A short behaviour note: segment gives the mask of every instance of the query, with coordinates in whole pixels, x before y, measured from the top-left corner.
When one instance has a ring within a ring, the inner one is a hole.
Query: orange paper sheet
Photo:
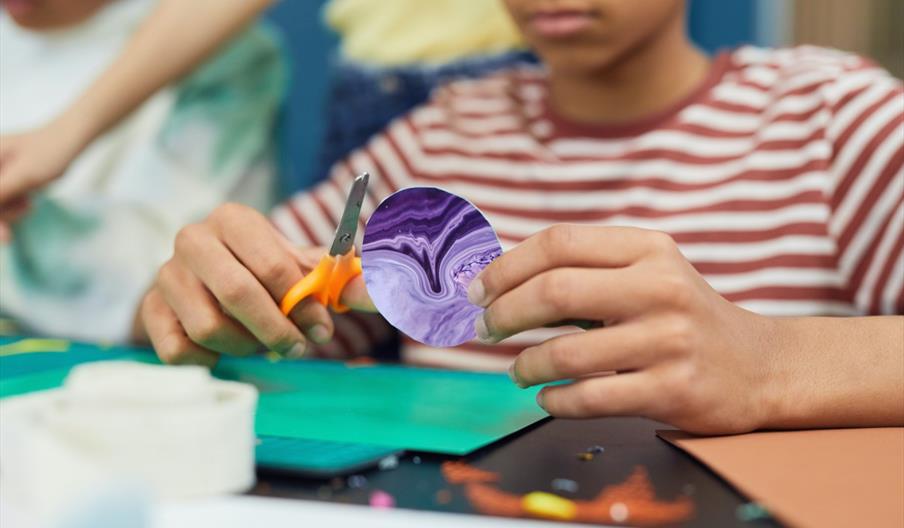
[[[825,528],[860,526],[901,528],[904,524],[904,428],[863,428],[797,431],[759,432],[742,435],[718,437],[695,437],[679,431],[658,431],[660,437],[688,453],[720,475],[753,501],[760,503],[777,519],[792,526]]]

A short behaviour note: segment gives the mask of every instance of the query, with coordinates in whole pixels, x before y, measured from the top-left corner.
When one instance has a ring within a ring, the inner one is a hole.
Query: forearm
[[[119,56],[110,66],[57,120],[62,129],[67,130],[73,143],[84,146],[118,122],[159,89],[189,72],[209,56],[224,42],[238,32],[274,0],[162,0],[135,34]]]
[[[779,319],[779,350],[771,356],[767,419],[762,428],[794,428],[904,425],[904,317],[813,318]]]

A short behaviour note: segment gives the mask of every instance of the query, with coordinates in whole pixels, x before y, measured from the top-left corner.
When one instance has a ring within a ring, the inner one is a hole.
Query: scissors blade
[[[354,244],[359,219],[363,201],[369,179],[369,174],[365,172],[355,178],[349,193],[343,213],[335,235],[333,243],[329,251],[330,256],[345,255],[350,251]]]

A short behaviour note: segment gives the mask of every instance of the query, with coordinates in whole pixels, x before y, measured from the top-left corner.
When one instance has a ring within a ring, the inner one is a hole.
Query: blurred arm
[[[186,74],[214,52],[223,43],[242,29],[261,12],[271,4],[274,0],[160,0],[159,4],[135,34],[117,59],[57,120],[63,127],[73,131],[82,147],[114,125],[162,87]]]

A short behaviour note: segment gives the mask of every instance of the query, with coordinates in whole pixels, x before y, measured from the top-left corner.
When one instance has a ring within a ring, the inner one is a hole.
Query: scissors
[[[290,288],[281,301],[280,308],[283,314],[288,315],[297,304],[309,296],[325,306],[329,305],[336,313],[345,313],[350,309],[339,302],[343,290],[350,281],[362,273],[361,259],[355,255],[354,242],[364,196],[369,179],[369,174],[365,172],[355,178],[347,199],[343,213],[328,254],[324,255],[315,268]]]

